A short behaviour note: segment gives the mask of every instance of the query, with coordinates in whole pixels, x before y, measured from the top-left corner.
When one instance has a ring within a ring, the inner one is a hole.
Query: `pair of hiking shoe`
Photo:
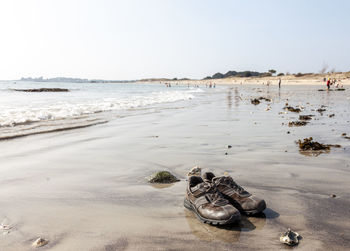
[[[188,182],[186,196],[184,200],[184,206],[195,213],[198,219],[203,222],[214,225],[224,225],[233,223],[241,219],[241,213],[248,215],[253,215],[262,212],[266,207],[265,201],[254,196],[245,190],[240,186],[229,176],[216,177],[212,172],[206,172],[202,177],[198,176],[190,176]]]

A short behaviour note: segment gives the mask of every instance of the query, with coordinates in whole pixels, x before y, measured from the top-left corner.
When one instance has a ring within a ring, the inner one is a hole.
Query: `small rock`
[[[287,134],[290,134],[290,131],[287,131]]]
[[[228,155],[227,151],[226,153],[225,151],[225,155]]]
[[[327,116],[331,117],[330,118],[335,116],[335,114],[331,114]]]
[[[180,181],[179,179],[178,179],[173,175],[169,172],[167,171],[161,171],[156,173],[149,178],[149,182],[152,183],[164,183],[169,184],[167,183],[172,183]]]
[[[41,247],[48,244],[48,241],[40,237],[39,238],[35,240],[32,244],[33,247],[37,247],[35,248]]]
[[[335,194],[331,194],[330,196],[331,198],[335,198],[337,196]]]
[[[232,148],[232,145],[228,145],[228,148]]]
[[[289,228],[285,233],[281,235],[280,239],[280,243],[281,242],[287,245],[292,246],[296,245],[298,244],[301,237],[298,233],[293,231]]]

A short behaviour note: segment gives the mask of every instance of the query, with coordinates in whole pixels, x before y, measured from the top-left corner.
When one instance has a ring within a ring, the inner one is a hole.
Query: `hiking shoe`
[[[223,196],[230,201],[230,203],[234,206],[241,212],[243,212],[248,215],[251,215],[259,213],[266,209],[266,204],[264,200],[260,199],[253,195],[248,192],[234,181],[231,176],[226,176],[216,177],[212,172],[208,172],[203,175],[203,179],[207,182],[214,184]]]
[[[196,215],[199,220],[205,223],[216,225],[223,225],[232,223],[240,219],[240,214],[238,210],[234,207],[220,194],[215,185],[210,183],[204,182],[202,178],[197,176],[190,176],[188,182],[187,191],[186,196],[184,200],[184,206],[188,209],[193,211]]]

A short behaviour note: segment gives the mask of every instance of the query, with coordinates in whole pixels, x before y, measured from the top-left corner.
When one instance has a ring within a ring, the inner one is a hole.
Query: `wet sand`
[[[146,111],[138,111],[135,115],[111,120],[107,123],[91,127],[0,141],[0,223],[14,226],[7,235],[0,232],[0,250],[31,250],[31,242],[40,236],[49,240],[49,244],[39,250],[253,250],[273,250],[290,249],[279,242],[279,235],[290,227],[303,236],[297,250],[344,250],[350,248],[350,175],[350,140],[340,136],[344,133],[350,134],[350,92],[316,92],[322,86],[288,86],[279,90],[274,86],[255,86],[227,85],[208,90],[189,102],[179,102],[158,106]],[[201,223],[182,205],[186,184],[186,172],[195,165],[222,175],[226,170],[239,183],[249,191],[265,199],[268,207],[263,214],[256,217],[243,217],[241,222],[231,226],[220,228]],[[326,153],[315,156],[300,153],[294,141],[311,136],[322,143],[343,145]],[[146,182],[146,177],[159,170],[168,170],[182,180],[170,186],[152,186]],[[300,114],[315,114],[314,118],[308,125],[301,127],[288,127],[288,122],[297,120],[299,114],[290,112],[284,113],[283,107],[287,101],[292,106],[301,105],[306,108]],[[262,96],[272,98],[271,109],[267,111],[268,102],[263,101],[257,106],[251,104],[249,99]],[[322,105],[328,106],[322,115],[316,111]],[[334,113],[334,117],[327,116]]]

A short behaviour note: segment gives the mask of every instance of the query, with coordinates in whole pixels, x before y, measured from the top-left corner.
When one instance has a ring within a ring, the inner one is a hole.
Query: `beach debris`
[[[172,183],[180,181],[180,180],[170,173],[171,172],[165,171],[160,171],[150,176],[148,181],[151,183],[166,183],[164,184]]]
[[[289,228],[288,229],[288,230],[280,236],[280,242],[281,242],[287,245],[292,246],[296,245],[298,244],[301,237],[298,233],[293,231]]]
[[[287,134],[290,134],[290,131],[287,131]]]
[[[336,195],[335,194],[331,194],[330,197],[332,198],[336,198]]]
[[[331,114],[327,116],[330,117],[330,118],[335,116],[335,114]]]
[[[316,110],[317,112],[322,113],[327,110],[323,108],[320,108]]]
[[[304,121],[292,121],[288,123],[289,128],[290,127],[299,126],[304,126],[308,124],[308,122]]]
[[[260,103],[260,101],[263,100],[269,102],[271,102],[271,99],[263,97],[259,97],[257,98],[251,99],[251,103],[255,105],[261,104]]]
[[[4,224],[0,224],[0,229],[6,231],[12,229],[12,226]]]
[[[193,166],[189,172],[188,172],[187,176],[199,176],[200,178],[201,174],[201,168],[198,166],[194,166],[194,168]]]
[[[342,135],[340,135],[346,139],[350,139],[350,136],[346,136],[348,135],[346,133],[342,133]]]
[[[291,106],[285,106],[284,109],[289,111],[298,113],[302,111],[301,110],[300,108],[295,108]]]
[[[228,145],[228,148],[232,148],[232,145]]]
[[[345,91],[345,89],[343,88],[338,88],[334,89],[329,89],[328,91]],[[326,89],[318,89],[318,91],[326,91],[328,90]]]
[[[225,151],[225,155],[228,155],[227,151],[226,153]]]
[[[299,145],[300,150],[305,151],[314,150],[312,151],[325,150],[330,150],[331,147],[335,147],[338,148],[342,146],[335,144],[337,145],[329,144],[323,144],[315,141],[314,142],[312,137],[308,137],[310,138],[305,138],[303,141],[299,140],[297,142]]]
[[[44,246],[48,244],[48,241],[40,237],[36,239],[32,244],[32,246],[36,248]]]
[[[271,99],[263,97],[260,97],[257,99],[266,101],[268,102],[271,102]]]
[[[261,104],[260,103],[260,101],[259,100],[255,98],[256,99],[251,99],[251,103],[255,105]]]
[[[13,89],[14,91],[23,92],[69,92],[69,90],[64,88],[39,88],[37,89]]]
[[[299,120],[311,120],[314,115],[299,115]]]

